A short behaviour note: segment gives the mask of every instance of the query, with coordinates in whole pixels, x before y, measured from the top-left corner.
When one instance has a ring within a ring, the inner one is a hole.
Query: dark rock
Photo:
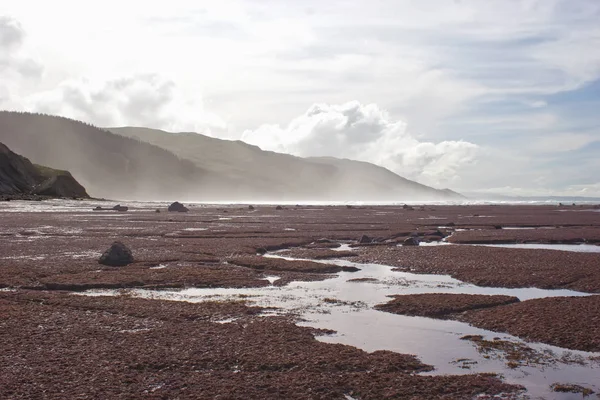
[[[13,152],[4,144],[0,143],[0,194],[15,195],[38,195],[47,197],[84,198],[89,197],[85,190],[73,177],[68,171],[61,171],[50,168],[32,164],[30,160]]]
[[[503,229],[501,225],[495,225],[494,228],[499,230],[502,229]]]
[[[92,210],[97,211],[105,210],[100,206],[97,206]]]
[[[342,266],[341,269],[342,271],[347,272],[355,272],[360,271],[360,269],[356,267]]]
[[[100,264],[111,266],[124,266],[133,263],[134,259],[131,250],[121,242],[115,241],[110,248],[105,251],[100,258],[99,261]]]
[[[120,212],[124,212],[128,211],[128,207],[124,206],[121,206],[120,204],[113,206],[112,210]]]
[[[348,209],[352,209],[355,208],[351,205],[346,205],[346,208]]]
[[[171,212],[187,212],[190,210],[182,204],[176,201],[170,205],[169,204],[168,211]]]
[[[372,239],[368,236],[366,235],[362,235],[360,239],[359,238],[358,243],[363,244],[365,244],[372,243]]]
[[[283,207],[278,205],[276,208],[276,210],[283,210]]]
[[[255,207],[253,205],[249,205],[248,208],[248,209],[252,211],[253,210],[255,210]]]
[[[267,250],[264,248],[258,248],[257,250],[256,248],[256,253],[260,255],[263,255],[267,253]]]
[[[156,213],[160,213],[161,212],[160,209],[156,209],[155,212]]]
[[[326,238],[323,238],[315,240],[315,243],[333,243],[335,242],[331,240]]]
[[[447,223],[446,226],[451,227],[453,227],[457,225],[453,222],[449,222],[451,223]]]
[[[402,244],[404,246],[419,246],[419,239],[416,237],[409,237],[404,240]]]
[[[426,233],[425,236],[437,236],[442,237],[442,238],[446,236],[443,232],[438,229],[437,230],[430,232]]]

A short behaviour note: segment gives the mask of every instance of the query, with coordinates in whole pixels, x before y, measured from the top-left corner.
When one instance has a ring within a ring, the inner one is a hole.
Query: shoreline
[[[215,308],[204,317],[209,323],[193,328],[198,336],[209,341],[217,326],[234,324],[223,332],[227,340],[204,355],[194,355],[189,362],[221,362],[225,344],[243,340],[238,326],[248,323],[269,326],[271,319],[286,318],[278,327],[289,333],[280,356],[296,354],[293,364],[302,371],[308,371],[318,353],[329,352],[330,342],[350,340],[353,335],[340,325],[341,335],[318,336],[319,350],[314,354],[294,351],[293,340],[297,318],[311,320],[318,329],[331,329],[350,316],[356,324],[389,321],[388,330],[378,335],[383,345],[399,326],[396,321],[422,321],[414,327],[423,335],[410,340],[427,340],[423,328],[434,321],[376,311],[372,307],[385,301],[385,293],[398,294],[408,291],[468,290],[468,282],[491,288],[531,287],[582,290],[589,293],[600,293],[600,270],[592,267],[600,254],[571,251],[496,248],[463,244],[474,240],[552,243],[578,243],[577,238],[600,249],[600,212],[559,212],[556,206],[432,206],[405,208],[401,206],[284,206],[280,209],[256,204],[251,208],[241,205],[191,206],[188,213],[167,212],[165,202],[157,214],[155,203],[120,203],[130,207],[128,212],[92,211],[98,200],[26,203],[6,202],[0,208],[3,223],[0,232],[0,307],[15,339],[4,364],[26,356],[30,347],[15,317],[34,325],[43,317],[56,329],[61,322],[82,333],[81,355],[103,345],[103,337],[83,328],[83,314],[75,314],[67,320],[58,317],[73,310],[95,313],[109,303],[119,315],[134,315],[133,329],[134,335],[154,337],[155,321],[144,309],[158,306],[164,318],[174,319],[189,306],[164,299],[136,300],[136,289],[158,294],[174,290],[199,296],[203,290],[216,292],[214,299],[226,307],[243,301],[248,306],[281,294],[284,303],[260,306],[274,309],[275,316],[251,316],[221,315]],[[505,398],[520,398],[520,389],[500,383],[496,378],[478,376],[477,372],[511,373],[501,361],[486,361],[466,343],[458,348],[480,364],[436,365],[443,370],[471,372],[455,381],[455,398],[470,398],[479,393],[494,395],[513,392]],[[363,399],[386,397],[376,383],[367,385],[364,373],[354,369],[351,386],[337,386],[331,370],[317,369],[309,380],[321,383],[322,397],[348,395]],[[421,374],[385,371],[376,368],[375,381],[393,379],[392,393],[435,398],[447,396],[445,375],[428,377],[432,391],[420,392]],[[291,389],[310,375],[298,375],[267,363],[264,369],[235,372],[232,397],[240,396],[247,381],[238,379],[237,373],[273,388],[267,375],[275,373],[285,382],[279,389],[291,398],[305,398]],[[484,327],[511,332],[511,325],[490,324],[495,309],[524,308],[519,314],[530,312],[552,325],[555,321],[553,307],[538,306],[534,299],[474,311],[469,321]],[[569,329],[594,336],[594,307],[569,306],[570,321],[554,335],[569,335]],[[134,263],[124,267],[106,267],[98,264],[98,256],[116,239],[133,249]],[[538,368],[523,364],[514,368],[527,371],[535,382],[511,377],[508,382],[550,394],[552,382],[540,381]],[[274,336],[262,328],[253,339],[266,346],[255,351],[249,342],[238,350],[269,354]],[[174,365],[159,374],[172,383],[183,381],[199,393],[184,371]],[[110,383],[131,396],[148,396],[137,382],[132,393],[119,381],[125,372],[115,368]],[[572,371],[594,375],[594,368],[559,363],[566,384],[572,380]],[[122,290],[112,297],[72,296],[74,290]],[[150,364],[126,373],[135,382],[148,381]],[[455,243],[443,246],[401,246],[404,240],[416,235],[425,243]],[[186,397],[180,384],[162,383],[163,394]],[[44,348],[63,348],[67,336],[47,336]],[[75,375],[83,371],[69,362],[68,352],[54,357]],[[117,365],[130,365],[131,352],[108,356]],[[206,372],[203,376],[214,390],[224,390],[223,381]],[[12,387],[14,399],[35,393],[22,384]],[[88,386],[68,386],[80,394],[103,386],[96,381]],[[44,362],[39,367],[27,362],[22,366],[47,374],[52,366]],[[161,335],[173,335],[191,322],[179,321]],[[301,262],[261,256],[264,251],[282,256],[309,259]],[[157,353],[139,346],[136,351],[150,363]],[[524,319],[515,333],[526,338],[529,321]],[[392,267],[412,273],[426,284],[409,280]],[[119,320],[110,318],[93,329],[114,326]],[[47,390],[54,390],[59,381],[44,379]],[[230,299],[217,294],[221,290],[241,295]],[[361,364],[371,357],[352,350]],[[580,336],[575,347],[585,348],[586,335]],[[441,280],[440,273],[451,275],[461,281]],[[139,318],[153,325],[138,328]],[[556,343],[562,342],[536,335],[532,337]],[[328,363],[341,362],[332,353]],[[564,297],[569,304],[578,298]],[[387,355],[377,363],[386,365]],[[406,356],[392,352],[391,358]],[[189,339],[180,336],[182,346]],[[95,377],[94,369],[85,371]],[[530,229],[496,229],[502,227]]]

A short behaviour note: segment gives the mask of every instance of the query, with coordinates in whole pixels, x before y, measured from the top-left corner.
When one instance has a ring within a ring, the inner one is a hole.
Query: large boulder
[[[182,204],[176,201],[169,206],[168,209],[169,212],[187,212],[190,210]]]
[[[126,206],[121,206],[119,203],[112,208],[112,210],[120,212],[124,212],[128,211],[128,207]]]
[[[134,259],[131,250],[125,245],[121,242],[115,241],[110,248],[105,251],[100,258],[99,261],[100,264],[111,266],[125,266],[134,262]]]

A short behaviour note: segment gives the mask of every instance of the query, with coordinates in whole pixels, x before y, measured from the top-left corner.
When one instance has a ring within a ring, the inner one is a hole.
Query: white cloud
[[[0,15],[0,75],[2,78],[0,81],[0,105],[7,104],[15,94],[19,92],[23,84],[35,82],[41,77],[43,69],[41,65],[25,53],[22,48],[25,37],[25,33],[20,23],[13,18]]]
[[[439,186],[457,180],[461,169],[474,162],[478,147],[475,144],[463,141],[422,142],[410,135],[404,122],[391,119],[388,113],[374,104],[364,105],[356,101],[338,105],[314,104],[302,115],[295,118],[284,128],[277,125],[264,125],[254,130],[248,130],[243,133],[242,140],[257,145],[263,149],[294,154],[300,156],[333,156],[371,162],[388,168],[404,176],[428,184]]]
[[[135,75],[130,77],[100,82],[93,82],[81,79],[65,81],[53,90],[38,93],[27,98],[24,103],[27,110],[60,115],[92,123],[99,126],[143,126],[174,131],[188,131],[210,133],[211,129],[226,129],[226,123],[218,116],[205,110],[200,98],[186,99],[178,89],[174,82],[157,75]]]
[[[103,125],[141,125],[173,130],[194,130],[237,140],[243,130],[263,147],[303,154],[324,154],[375,161],[411,178],[436,185],[460,176],[462,181],[450,183],[459,189],[514,185],[526,186],[540,176],[548,176],[548,187],[561,187],[573,176],[584,182],[597,168],[579,167],[577,151],[598,136],[598,118],[590,94],[571,103],[577,92],[560,99],[553,95],[578,89],[600,78],[600,3],[596,0],[491,0],[483,2],[468,0],[381,0],[376,7],[359,0],[285,2],[241,0],[176,0],[168,4],[155,0],[143,4],[113,0],[101,3],[75,1],[3,0],[0,11],[15,18],[0,17],[0,107],[54,112]],[[361,111],[374,121],[384,121],[383,126],[340,128],[336,123],[346,117],[343,111],[323,111],[321,117],[301,115],[308,105],[318,102],[341,105],[354,98],[363,104],[377,104],[376,111]],[[560,156],[563,163],[576,166],[566,174],[558,163],[543,159]],[[477,168],[465,168],[477,156]]]

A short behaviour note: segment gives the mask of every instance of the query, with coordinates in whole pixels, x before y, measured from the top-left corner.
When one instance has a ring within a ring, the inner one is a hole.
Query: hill
[[[89,197],[85,189],[73,177],[68,171],[55,170],[50,168],[33,164],[28,159],[13,152],[5,145],[0,142],[0,195],[18,196],[23,195],[30,195],[34,194],[42,196],[55,197],[69,197],[84,198]]]
[[[37,164],[45,165],[53,169],[70,171],[76,179],[84,185],[92,196],[120,199],[173,201],[232,201],[361,200],[365,201],[442,200],[462,198],[454,192],[434,189],[403,178],[386,169],[369,163],[331,158],[303,158],[266,151],[240,141],[222,140],[194,133],[170,133],[154,129],[129,127],[104,129],[66,118],[46,115],[0,111],[0,140],[16,152],[27,157]],[[62,178],[56,178],[55,186],[59,185]]]
[[[404,178],[384,168],[365,162],[326,157],[320,158],[304,158],[267,151],[241,141],[222,140],[191,132],[171,133],[154,129],[135,127],[108,128],[111,132],[130,138],[147,142],[163,148],[207,171],[223,174],[239,181],[252,183],[249,193],[253,199],[312,200],[433,200],[462,199],[460,194],[447,190],[438,190]]]
[[[189,161],[183,160],[163,149],[140,141],[123,137],[85,123],[59,117],[37,114],[1,111],[0,116],[0,140],[16,152],[30,158],[34,163],[44,165],[57,169],[71,171],[76,179],[83,184],[94,197],[104,197],[124,199],[144,199],[167,200],[175,198],[182,199],[205,183],[214,184],[213,180],[219,180],[218,176],[210,176]]]

